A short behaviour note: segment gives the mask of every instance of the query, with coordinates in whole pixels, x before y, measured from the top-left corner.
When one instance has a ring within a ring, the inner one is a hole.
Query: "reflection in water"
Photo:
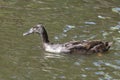
[[[63,56],[59,54],[51,53],[43,53],[45,54],[44,58],[46,59],[47,58],[62,58]]]

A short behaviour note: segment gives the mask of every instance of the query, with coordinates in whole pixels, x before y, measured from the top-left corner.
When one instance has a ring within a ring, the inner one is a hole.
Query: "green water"
[[[120,14],[111,10],[114,8],[120,8],[120,0],[0,0],[0,80],[120,80],[120,43]],[[38,35],[35,34],[24,37],[21,35],[30,28],[39,23],[43,23],[49,34],[50,41],[56,43],[60,42],[61,43],[66,42],[72,40],[93,40],[97,39],[101,40],[112,41],[114,42],[109,52],[107,52],[101,56],[95,55],[86,56],[80,55],[69,55],[49,53],[45,52],[42,48],[41,44],[41,40]],[[68,29],[67,26],[73,27]]]

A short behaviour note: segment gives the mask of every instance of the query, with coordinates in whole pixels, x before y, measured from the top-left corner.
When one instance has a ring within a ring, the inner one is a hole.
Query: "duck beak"
[[[23,36],[25,36],[33,33],[33,29],[30,29],[30,30],[24,33],[23,32]]]

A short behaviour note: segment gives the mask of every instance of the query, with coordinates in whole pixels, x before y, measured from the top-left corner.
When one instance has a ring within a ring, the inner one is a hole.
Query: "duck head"
[[[36,33],[43,34],[45,31],[44,26],[41,24],[37,24],[37,25],[29,29],[27,32],[23,33],[23,36],[30,35],[28,34]]]
[[[49,43],[47,31],[45,30],[44,25],[40,24],[37,24],[37,25],[29,29],[27,32],[23,33],[23,37],[24,36],[34,33],[37,33],[41,36],[44,43]]]

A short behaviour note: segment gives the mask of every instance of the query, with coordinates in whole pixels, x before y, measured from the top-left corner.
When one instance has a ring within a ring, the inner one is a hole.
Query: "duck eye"
[[[39,28],[35,26],[34,28],[33,26],[33,30],[35,30]]]

